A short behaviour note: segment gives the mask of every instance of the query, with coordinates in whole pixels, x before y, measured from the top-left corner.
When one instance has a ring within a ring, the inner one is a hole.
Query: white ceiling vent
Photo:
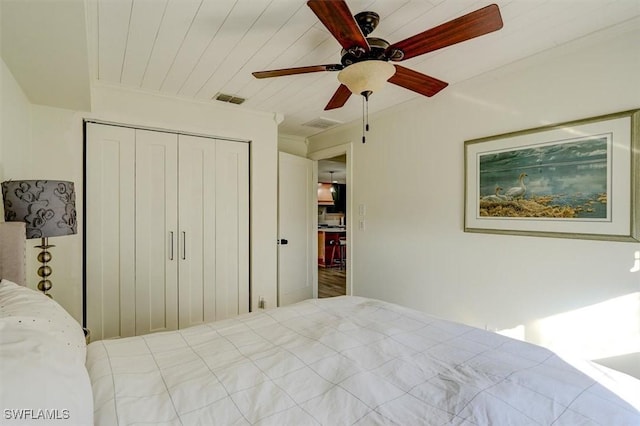
[[[241,104],[247,100],[245,98],[237,97],[232,95],[221,93],[217,93],[214,97],[214,99],[223,102],[231,103],[236,104]]]
[[[313,127],[315,128],[326,129],[337,125],[342,124],[342,122],[335,120],[320,117],[320,118],[315,119],[305,123],[303,123],[303,126]]]

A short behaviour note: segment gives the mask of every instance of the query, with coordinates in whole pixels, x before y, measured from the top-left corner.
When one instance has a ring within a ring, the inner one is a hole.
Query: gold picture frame
[[[551,125],[483,138],[465,141],[465,192],[464,231],[498,234],[636,242],[640,241],[640,109],[636,109],[579,120]]]

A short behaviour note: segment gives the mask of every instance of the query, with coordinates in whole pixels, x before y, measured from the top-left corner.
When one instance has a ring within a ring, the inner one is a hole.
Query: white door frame
[[[317,161],[332,158],[341,155],[346,155],[346,179],[347,201],[347,211],[346,216],[347,222],[346,237],[348,242],[346,249],[347,254],[346,269],[346,295],[353,295],[353,280],[352,267],[354,240],[353,228],[355,215],[353,213],[353,183],[352,165],[353,159],[353,146],[352,142],[343,144],[308,153],[307,158],[315,161],[316,178],[317,176]],[[318,297],[318,292],[317,273],[314,278],[314,298]],[[315,239],[317,239],[317,225],[315,231]],[[317,269],[317,259],[314,260],[316,269]]]

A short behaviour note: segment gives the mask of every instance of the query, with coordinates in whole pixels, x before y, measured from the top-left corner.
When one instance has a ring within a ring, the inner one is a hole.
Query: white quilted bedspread
[[[171,425],[474,425],[640,425],[640,381],[621,374],[622,382],[614,380],[608,370],[586,364],[590,374],[582,373],[548,350],[489,332],[442,320],[389,303],[356,297],[342,297],[331,299],[310,300],[291,306],[249,314],[237,318],[176,331],[116,340],[99,341],[89,344],[87,364],[94,392],[95,421],[97,425],[167,424]],[[626,400],[615,394],[616,388],[626,390]]]

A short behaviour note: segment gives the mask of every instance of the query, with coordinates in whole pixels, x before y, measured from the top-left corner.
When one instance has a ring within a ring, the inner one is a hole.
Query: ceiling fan
[[[367,101],[370,94],[383,86],[386,81],[429,97],[434,95],[446,87],[448,83],[402,66],[389,63],[408,59],[486,34],[500,29],[504,25],[498,7],[495,3],[393,44],[382,39],[368,36],[377,27],[380,18],[376,12],[364,11],[353,16],[344,0],[309,0],[307,4],[343,48],[341,52],[341,63],[309,66],[253,72],[255,78],[266,78],[325,71],[339,71],[338,80],[342,83],[326,106],[325,110],[340,108],[346,103],[352,93],[361,94]]]

